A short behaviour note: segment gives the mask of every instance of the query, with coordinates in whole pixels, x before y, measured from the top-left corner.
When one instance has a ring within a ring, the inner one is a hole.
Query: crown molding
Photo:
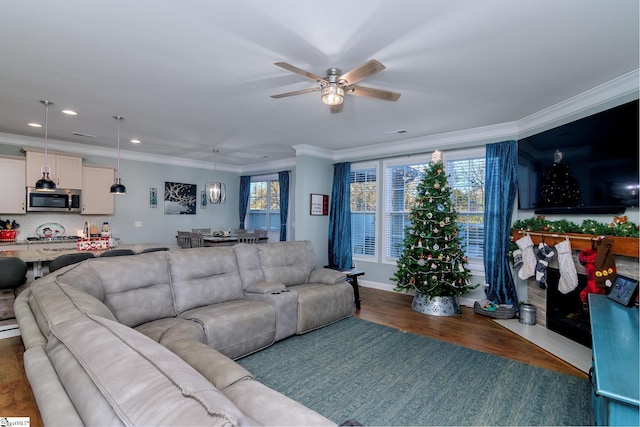
[[[306,144],[301,144],[292,146],[295,151],[295,156],[307,155],[315,157],[323,158],[331,160],[335,160],[335,151],[329,150],[322,148]]]
[[[518,123],[520,138],[527,137],[605,110],[639,98],[639,68],[566,100],[519,120]]]

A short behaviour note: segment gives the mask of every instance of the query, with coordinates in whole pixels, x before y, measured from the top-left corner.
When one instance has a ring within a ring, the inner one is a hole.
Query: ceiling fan
[[[355,84],[367,77],[383,70],[385,66],[374,58],[342,75],[341,70],[337,68],[328,68],[326,77],[321,77],[284,62],[276,62],[275,65],[302,76],[319,84],[318,87],[306,89],[285,93],[270,96],[273,98],[281,98],[314,92],[321,91],[322,97],[322,102],[330,106],[331,113],[340,113],[343,109],[343,103],[344,95],[347,94],[374,98],[387,101],[396,101],[401,95],[400,93],[360,86],[356,86]]]

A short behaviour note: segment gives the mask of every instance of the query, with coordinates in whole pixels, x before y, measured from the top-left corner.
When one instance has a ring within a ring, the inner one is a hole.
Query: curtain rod
[[[590,237],[576,236],[564,234],[551,233],[537,232],[533,232],[522,230],[518,230],[518,234],[525,234],[538,235],[544,237],[561,238],[565,238],[582,240],[597,241],[600,237]]]

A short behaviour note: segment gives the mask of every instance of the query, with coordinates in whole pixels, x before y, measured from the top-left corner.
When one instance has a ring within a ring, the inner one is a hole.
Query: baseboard
[[[0,339],[11,338],[9,337],[21,336],[19,328],[17,324],[7,324],[5,325],[1,325],[0,328]]]
[[[394,285],[377,282],[365,280],[359,280],[358,283],[361,287],[366,287],[390,292],[401,293],[394,290],[395,286]],[[459,304],[465,306],[469,307],[473,307],[476,300],[472,298],[463,297],[459,297],[458,300]],[[413,295],[413,292],[409,292],[408,295]]]

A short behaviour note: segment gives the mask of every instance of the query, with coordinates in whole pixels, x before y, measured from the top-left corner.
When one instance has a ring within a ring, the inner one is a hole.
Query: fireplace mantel
[[[535,245],[537,245],[544,239],[546,244],[553,246],[569,237],[572,249],[578,251],[591,248],[594,242],[603,236],[586,234],[568,233],[556,233],[540,231],[512,230],[512,236],[514,241],[518,240],[524,235],[529,234]],[[640,239],[631,237],[605,236],[613,239],[613,243],[610,249],[613,255],[621,255],[636,258],[640,257],[640,250],[639,245]]]

